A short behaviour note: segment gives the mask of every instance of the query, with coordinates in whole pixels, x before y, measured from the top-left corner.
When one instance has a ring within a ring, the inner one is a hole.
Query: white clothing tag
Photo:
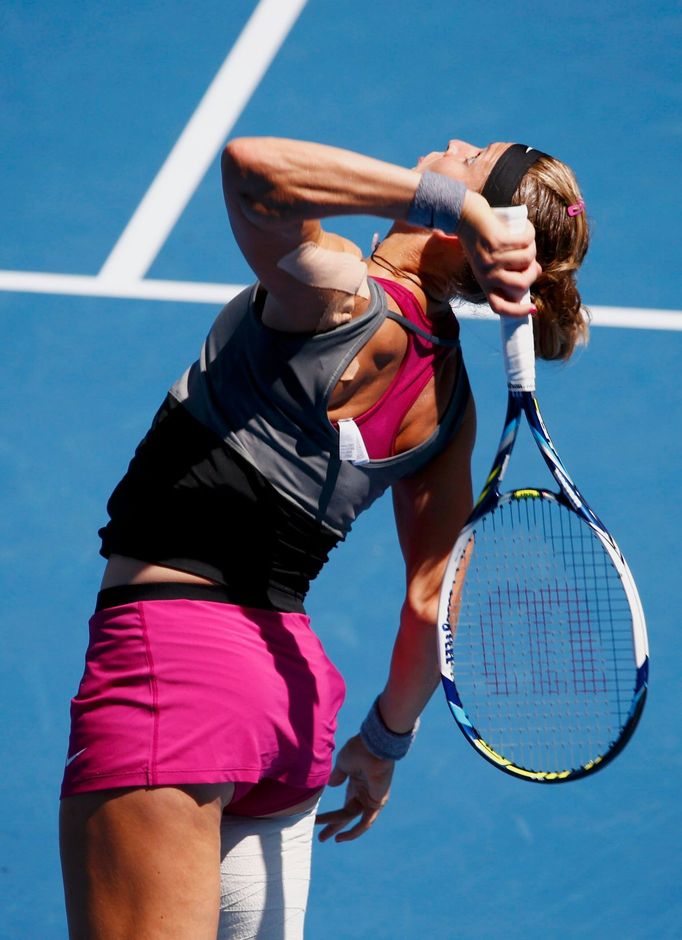
[[[368,463],[370,459],[363,439],[360,430],[352,418],[340,419],[339,424],[339,456],[341,460],[352,462],[355,465],[360,465]]]

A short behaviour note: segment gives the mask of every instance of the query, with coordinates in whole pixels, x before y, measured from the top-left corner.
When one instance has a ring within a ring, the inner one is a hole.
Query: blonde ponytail
[[[578,343],[587,341],[589,313],[583,306],[576,282],[576,275],[588,249],[589,241],[589,228],[584,210],[570,215],[568,209],[583,201],[575,176],[568,166],[551,157],[542,156],[526,173],[515,191],[512,202],[527,205],[530,219],[536,230],[537,259],[543,270],[538,280],[531,288],[531,295],[538,311],[535,323],[536,356],[551,360],[567,360]]]

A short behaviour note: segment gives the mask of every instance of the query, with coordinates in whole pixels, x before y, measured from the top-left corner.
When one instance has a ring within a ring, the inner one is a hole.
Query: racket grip
[[[532,317],[500,316],[501,339],[508,387],[510,391],[535,391],[535,360]],[[521,231],[527,218],[527,207],[523,205],[493,208],[493,212],[505,223],[510,231],[514,233]],[[526,294],[524,301],[530,301],[530,293]]]

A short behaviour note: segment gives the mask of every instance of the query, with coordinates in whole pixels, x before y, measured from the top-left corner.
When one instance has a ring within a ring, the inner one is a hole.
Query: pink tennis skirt
[[[90,622],[90,639],[83,678],[71,706],[71,733],[61,796],[111,788],[229,782],[253,784],[266,780],[308,791],[325,785],[330,775],[337,715],[346,693],[343,679],[326,655],[306,615],[248,608],[221,601],[180,598],[168,600],[139,600],[97,610]]]

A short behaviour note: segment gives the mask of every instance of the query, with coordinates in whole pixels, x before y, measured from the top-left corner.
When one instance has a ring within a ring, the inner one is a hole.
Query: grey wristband
[[[377,757],[386,760],[398,760],[404,757],[408,752],[416,735],[419,725],[418,718],[412,730],[404,733],[397,733],[390,730],[386,725],[379,710],[377,697],[361,726],[360,737],[369,751]]]
[[[439,229],[448,234],[454,234],[457,230],[467,189],[464,183],[439,173],[426,171],[422,175],[407,216],[408,223],[426,228]]]

